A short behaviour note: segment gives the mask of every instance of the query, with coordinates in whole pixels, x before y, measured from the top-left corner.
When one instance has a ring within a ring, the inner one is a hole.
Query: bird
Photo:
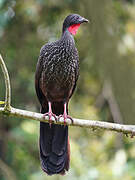
[[[49,175],[53,175],[57,174],[64,175],[69,170],[70,158],[70,147],[68,133],[68,126],[66,125],[66,121],[69,117],[73,124],[73,119],[68,114],[68,106],[69,100],[73,94],[75,89],[79,74],[79,57],[77,49],[75,45],[74,36],[77,33],[78,29],[82,23],[86,22],[87,24],[88,20],[78,14],[69,14],[65,19],[63,23],[62,32],[60,39],[54,42],[48,43],[42,46],[40,52],[36,68],[35,79],[35,87],[37,96],[41,106],[40,112],[42,113],[44,117],[47,116],[49,117],[49,123],[40,122],[39,150],[41,166],[42,170]],[[64,119],[64,125],[60,125],[52,123],[52,116],[57,122],[62,116]]]

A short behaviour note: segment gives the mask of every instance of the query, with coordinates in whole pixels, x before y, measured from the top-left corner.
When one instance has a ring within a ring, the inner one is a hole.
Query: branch
[[[73,121],[73,125],[72,123],[68,118],[67,121],[67,125],[72,126],[84,127],[89,128],[93,130],[108,130],[113,131],[120,132],[127,135],[127,134],[131,134],[129,135],[134,136],[135,132],[135,125],[125,125],[113,123],[111,123],[100,121],[91,120],[75,119],[74,117]],[[19,117],[23,118],[30,119],[47,123],[49,122],[49,118],[47,117],[45,117],[44,119],[43,114],[38,113],[24,110],[18,109],[11,107],[11,109],[9,113],[5,112],[4,108],[0,108],[0,114],[4,114],[10,116]],[[52,121],[55,124],[64,124],[64,119],[62,118],[61,117],[59,122],[55,122],[53,118]]]
[[[8,72],[4,62],[1,55],[0,56],[0,64],[4,75],[6,87],[6,92],[5,105],[4,109],[2,106],[0,109],[0,114],[6,115],[9,116],[20,117],[35,120],[47,123],[49,122],[49,118],[47,117],[45,117],[44,119],[43,114],[28,111],[14,108],[10,106],[11,97],[10,82]],[[135,126],[133,125],[125,125],[113,123],[104,122],[92,120],[88,120],[76,119],[74,117],[73,121],[73,125],[72,123],[68,118],[67,121],[67,125],[71,126],[75,126],[82,127],[90,128],[93,130],[108,130],[112,131],[121,132],[124,134],[130,134],[132,138],[135,134]],[[64,119],[60,117],[60,121],[56,122],[52,118],[52,122],[56,124],[64,124]]]
[[[5,104],[5,108],[4,106],[5,111],[10,111],[11,105],[10,107],[11,99],[11,94],[10,81],[7,69],[3,59],[0,53],[0,63],[4,77],[5,81],[6,91]]]

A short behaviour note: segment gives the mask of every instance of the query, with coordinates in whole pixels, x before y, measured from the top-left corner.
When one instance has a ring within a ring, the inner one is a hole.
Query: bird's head
[[[79,16],[81,15],[75,14],[71,14],[67,16],[64,21],[63,26],[63,34],[65,30],[67,30],[73,35],[75,35],[76,34],[78,29],[80,25],[81,24],[85,22],[88,23],[89,21],[83,17]]]

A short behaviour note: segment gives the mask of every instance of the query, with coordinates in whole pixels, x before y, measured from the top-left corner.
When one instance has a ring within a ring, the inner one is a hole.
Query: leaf
[[[0,105],[3,104],[5,104],[5,101],[0,101]]]

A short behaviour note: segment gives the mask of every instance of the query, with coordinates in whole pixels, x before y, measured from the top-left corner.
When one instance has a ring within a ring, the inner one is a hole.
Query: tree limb
[[[127,135],[128,134],[132,135],[132,137],[135,133],[135,125],[125,125],[121,124],[111,123],[100,121],[91,120],[77,119],[74,118],[73,121],[73,125],[72,123],[68,118],[67,121],[67,125],[71,126],[75,126],[82,127],[91,128],[93,130],[108,130],[113,131],[120,132]],[[10,116],[19,117],[29,119],[35,120],[48,123],[50,118],[46,117],[44,119],[43,114],[38,113],[24,110],[18,109],[11,107],[11,108],[10,112],[7,112],[3,109],[5,108],[0,108],[0,114],[2,114]],[[61,117],[59,122],[55,122],[53,118],[52,121],[52,122],[56,124],[64,124],[64,119],[62,118]]]
[[[4,109],[2,106],[0,109],[0,114],[17,117],[26,118],[30,119],[44,122],[48,123],[50,118],[46,117],[44,119],[43,114],[42,114],[34,112],[18,109],[11,107],[10,103],[11,101],[11,95],[10,82],[8,72],[4,62],[1,55],[0,56],[0,64],[4,75],[6,87],[6,92],[5,105]],[[133,137],[135,134],[135,126],[133,125],[125,125],[113,123],[111,123],[100,121],[91,120],[75,119],[74,117],[73,121],[73,125],[72,123],[68,118],[67,121],[67,125],[72,126],[76,126],[90,128],[93,130],[99,130],[97,129],[105,130],[109,130],[123,133],[124,134],[129,134]],[[64,124],[64,119],[60,117],[60,121],[56,122],[52,118],[53,123],[62,124]]]
[[[11,92],[10,81],[7,69],[3,59],[0,53],[0,66],[1,66],[5,81],[6,90],[5,103],[5,108],[4,106],[5,111],[10,111],[11,105],[10,107],[11,99]]]

